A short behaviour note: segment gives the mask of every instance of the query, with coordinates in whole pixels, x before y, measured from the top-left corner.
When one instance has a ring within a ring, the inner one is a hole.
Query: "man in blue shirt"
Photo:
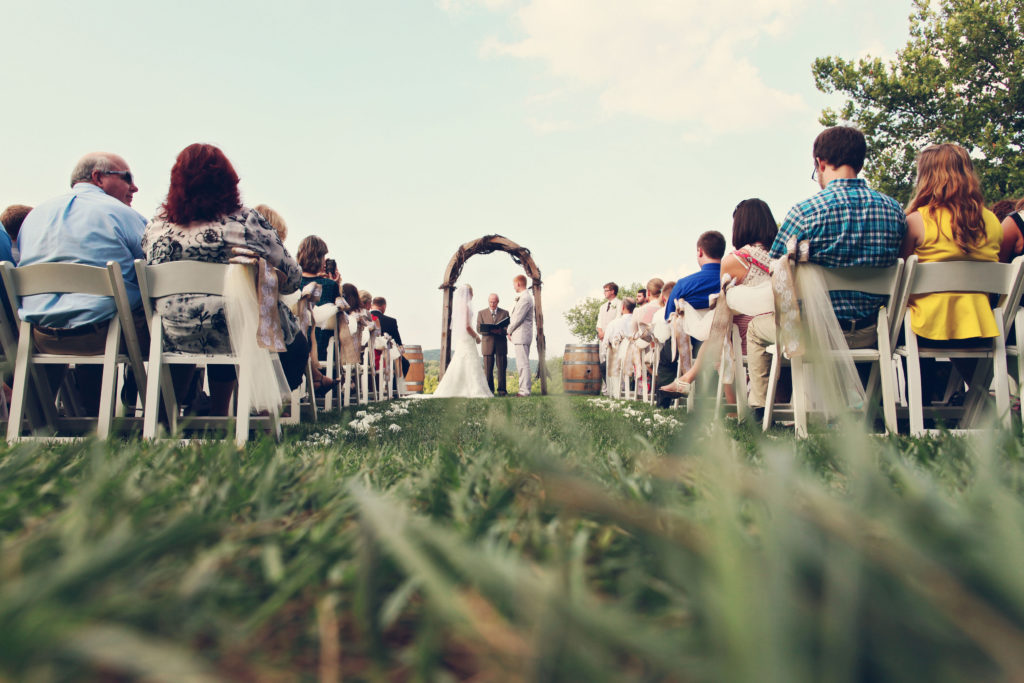
[[[820,133],[813,144],[814,169],[812,176],[822,190],[816,195],[795,205],[789,212],[769,252],[773,258],[782,256],[791,237],[809,242],[809,260],[827,268],[855,266],[886,267],[895,264],[906,230],[905,213],[896,200],[869,188],[858,176],[866,155],[866,140],[860,130],[846,126],[835,126]],[[878,310],[886,298],[856,291],[835,291],[830,293],[833,309],[851,349],[872,347],[877,341],[876,325]],[[749,402],[756,415],[764,408],[770,362],[765,349],[775,342],[775,315],[759,315],[752,319],[747,331],[750,386]]]
[[[726,244],[724,236],[719,231],[706,231],[699,236],[697,243],[697,260],[700,268],[698,272],[678,280],[672,290],[665,308],[665,320],[669,319],[670,314],[675,311],[676,301],[681,298],[696,309],[709,309],[709,297],[720,292],[720,273],[721,261],[725,254]]]
[[[141,344],[148,345],[148,335],[141,311],[141,298],[134,268],[134,259],[144,257],[141,242],[147,220],[129,206],[137,189],[127,162],[119,156],[107,153],[93,153],[85,156],[76,164],[71,177],[72,192],[39,204],[26,216],[18,236],[20,255],[19,266],[41,263],[75,263],[103,267],[110,261],[119,262],[131,306],[137,311],[136,326]],[[69,293],[37,295],[23,298],[19,312],[20,318],[33,324],[33,339],[38,350],[47,353],[78,354],[98,354],[103,353],[108,323],[117,313],[112,298]],[[98,409],[100,366],[83,366],[76,372],[87,409]]]

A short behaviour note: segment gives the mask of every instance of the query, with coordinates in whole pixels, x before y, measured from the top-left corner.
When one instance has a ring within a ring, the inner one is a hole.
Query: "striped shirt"
[[[781,227],[770,251],[772,259],[785,255],[787,241],[794,235],[798,241],[808,240],[810,244],[810,261],[826,267],[848,267],[852,266],[887,267],[895,263],[907,228],[905,213],[896,200],[869,188],[863,179],[834,179],[818,194],[792,207]],[[832,291],[831,300],[836,315],[839,320],[856,320],[870,316],[886,301],[886,297],[855,291]]]

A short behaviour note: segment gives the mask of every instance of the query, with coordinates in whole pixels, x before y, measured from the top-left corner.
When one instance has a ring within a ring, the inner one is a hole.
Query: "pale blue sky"
[[[706,228],[729,234],[732,209],[741,198],[762,197],[780,221],[790,205],[812,194],[810,147],[822,106],[838,102],[815,91],[809,66],[816,56],[889,55],[906,42],[910,0],[821,1],[797,0],[722,0],[712,5],[684,0],[378,0],[371,2],[185,1],[158,5],[101,2],[5,2],[0,84],[6,96],[1,129],[0,204],[37,203],[65,191],[74,161],[89,150],[113,151],[127,158],[141,187],[132,206],[150,217],[163,199],[174,158],[184,146],[197,141],[218,144],[235,164],[246,204],[268,203],[290,223],[289,249],[311,232],[326,239],[345,279],[386,298],[407,342],[437,348],[440,336],[440,280],[457,245],[488,233],[500,233],[531,249],[542,272],[549,355],[559,355],[569,338],[560,313],[584,296],[598,296],[602,283],[676,278],[694,270],[694,239]],[[461,280],[474,284],[480,308],[491,290],[510,303],[512,277],[520,271],[505,254],[471,258]]]

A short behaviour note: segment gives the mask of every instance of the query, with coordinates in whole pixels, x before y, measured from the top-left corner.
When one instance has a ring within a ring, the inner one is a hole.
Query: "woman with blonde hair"
[[[944,143],[926,148],[917,157],[918,172],[915,194],[907,209],[907,231],[901,250],[902,258],[915,253],[921,263],[955,260],[998,261],[1004,231],[995,214],[985,208],[979,182],[967,151],[957,144]],[[974,345],[996,336],[999,332],[987,294],[973,292],[942,292],[912,297],[908,303],[912,329],[923,346],[953,348]],[[945,383],[934,371],[932,359],[922,359],[922,373],[931,394]],[[975,363],[972,359],[953,360],[963,378],[972,378]]]

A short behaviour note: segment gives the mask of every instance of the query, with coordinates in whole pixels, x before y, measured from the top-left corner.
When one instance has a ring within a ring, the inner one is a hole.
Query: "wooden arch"
[[[451,355],[451,315],[455,286],[466,262],[471,256],[499,251],[507,252],[515,263],[522,266],[527,277],[532,280],[531,289],[535,304],[535,319],[536,341],[539,363],[538,370],[541,382],[541,393],[547,395],[547,374],[545,364],[546,341],[543,329],[543,317],[541,297],[541,274],[530,254],[529,249],[522,247],[505,237],[491,234],[461,245],[451,259],[445,271],[443,282],[439,287],[442,291],[443,302],[442,311],[442,333],[439,369],[439,378],[443,376]]]

